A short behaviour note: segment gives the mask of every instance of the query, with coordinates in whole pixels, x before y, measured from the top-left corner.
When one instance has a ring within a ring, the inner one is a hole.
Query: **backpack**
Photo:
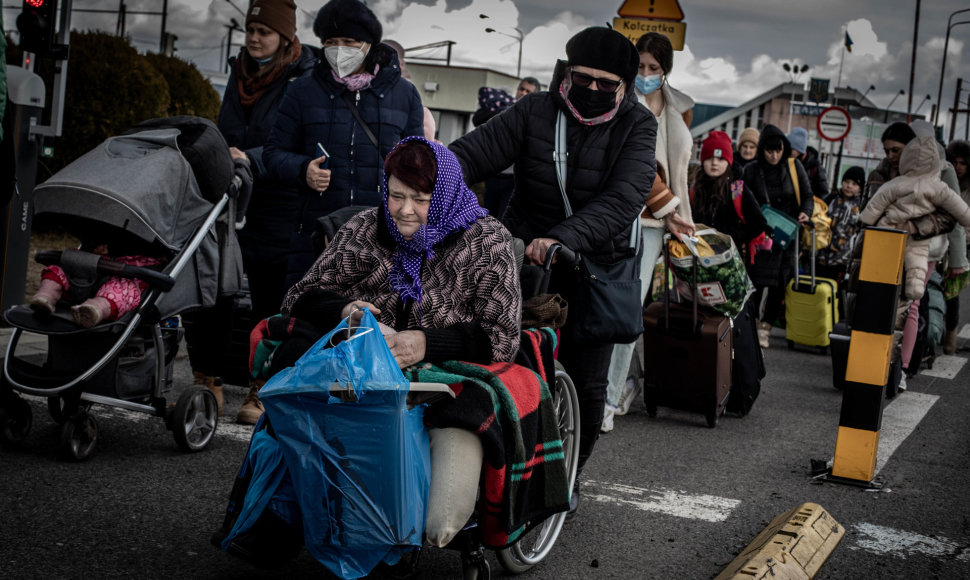
[[[831,231],[832,220],[827,214],[828,206],[824,201],[817,196],[814,196],[814,202],[811,221],[814,225],[815,233],[815,251],[820,250],[829,246],[832,238],[832,229]],[[788,163],[797,203],[800,207],[801,203],[800,198],[800,189],[797,176],[797,172],[794,158],[789,158]],[[812,242],[812,235],[810,230],[806,229],[802,231],[802,244],[806,247],[810,247]]]

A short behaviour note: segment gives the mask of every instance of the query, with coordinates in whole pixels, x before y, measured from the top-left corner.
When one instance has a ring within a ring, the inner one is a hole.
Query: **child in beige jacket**
[[[942,208],[963,225],[970,227],[970,207],[940,179],[940,158],[935,140],[929,136],[918,136],[910,141],[902,151],[899,165],[900,175],[884,184],[867,204],[859,216],[864,224],[896,228],[914,233],[908,222]],[[922,298],[926,284],[930,239],[917,240],[910,236],[907,245],[904,262],[905,274],[905,295],[907,299],[914,300]]]

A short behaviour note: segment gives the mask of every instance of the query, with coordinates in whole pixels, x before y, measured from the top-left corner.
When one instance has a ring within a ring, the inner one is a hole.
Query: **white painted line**
[[[970,339],[970,323],[964,324],[958,334],[958,338],[966,339]]]
[[[966,544],[960,544],[941,536],[932,537],[868,523],[861,523],[853,526],[859,535],[855,546],[849,546],[854,550],[864,550],[880,554],[884,554],[905,559],[910,556],[917,555],[954,559],[961,561],[970,561],[970,550]]]
[[[236,423],[227,415],[219,418],[216,430],[216,436],[221,438],[225,437],[248,443],[251,437],[253,426]],[[115,417],[128,421],[146,421],[150,420],[163,421],[160,417],[126,409],[104,405],[95,405],[94,410],[94,415]],[[36,401],[46,406],[46,398],[44,397],[22,394],[25,399]]]
[[[619,484],[596,481],[583,482],[582,498],[607,503],[631,506],[644,511],[656,512],[678,517],[716,522],[726,521],[733,511],[742,501],[708,495],[693,495],[685,492],[663,489],[649,489]]]
[[[935,357],[932,369],[921,370],[920,374],[939,378],[952,379],[956,376],[967,362],[967,358],[954,355],[944,355],[946,354]]]
[[[883,411],[882,425],[880,431],[879,444],[875,471],[876,475],[885,465],[895,451],[912,432],[939,398],[939,396],[911,391],[906,391],[898,395]]]

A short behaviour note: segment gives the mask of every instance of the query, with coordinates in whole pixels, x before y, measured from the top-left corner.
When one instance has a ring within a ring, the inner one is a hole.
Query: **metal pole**
[[[166,31],[167,19],[167,14],[168,0],[163,0],[163,7],[162,7],[161,24],[160,53],[165,53],[166,49],[166,45],[167,35]]]
[[[956,91],[954,99],[954,105],[952,109],[950,132],[949,137],[949,141],[953,141],[955,132],[957,114],[959,110],[959,100],[962,90],[962,85],[963,79],[958,77],[956,87]]]
[[[518,55],[517,74],[517,78],[521,79],[521,72],[522,56],[523,48],[524,34],[521,29],[515,28],[519,35],[519,50]]]
[[[917,50],[918,38],[918,32],[920,12],[921,0],[916,0],[916,8],[911,63],[911,67],[909,85],[907,111],[907,124],[911,121],[912,102],[914,81]]]
[[[955,11],[948,16],[946,37],[944,46],[940,77],[936,102],[941,104],[943,82],[944,80],[949,38],[950,37],[951,23],[953,16],[960,13],[970,11],[970,8]],[[937,107],[936,114],[933,119],[934,127],[938,121],[939,107]]]

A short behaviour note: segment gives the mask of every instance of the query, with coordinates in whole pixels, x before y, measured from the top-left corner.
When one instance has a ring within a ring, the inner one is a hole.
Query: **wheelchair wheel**
[[[512,574],[524,573],[543,560],[551,550],[560,532],[566,517],[566,512],[560,512],[548,518],[525,534],[514,544],[497,552],[498,561],[506,571]],[[556,383],[552,395],[554,408],[557,415],[563,445],[569,489],[573,489],[577,473],[579,450],[579,400],[572,380],[557,360]]]

